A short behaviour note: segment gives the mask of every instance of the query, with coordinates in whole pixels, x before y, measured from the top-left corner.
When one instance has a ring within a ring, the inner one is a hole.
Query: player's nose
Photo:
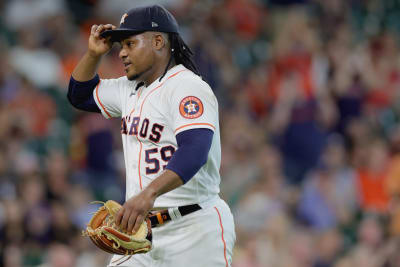
[[[122,48],[119,53],[119,57],[122,59],[128,56],[126,49]]]

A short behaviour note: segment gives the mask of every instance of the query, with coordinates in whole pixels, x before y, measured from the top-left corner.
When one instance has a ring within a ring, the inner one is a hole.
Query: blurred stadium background
[[[400,267],[400,55],[399,50],[400,0],[218,0],[165,0],[145,2],[163,4],[172,11],[180,23],[182,35],[194,50],[201,72],[219,98],[223,149],[221,194],[235,214],[237,237],[233,267]],[[107,121],[99,115],[79,112],[70,107],[66,98],[67,86],[72,69],[86,49],[89,27],[95,23],[118,23],[123,12],[144,2],[135,0],[2,0],[0,6],[0,264],[5,267],[36,266],[48,267],[105,266],[108,258],[80,234],[95,207],[88,204],[92,200],[113,199],[122,202],[124,195],[124,169],[118,120]],[[100,70],[101,77],[116,77],[124,74],[114,49],[103,61]]]

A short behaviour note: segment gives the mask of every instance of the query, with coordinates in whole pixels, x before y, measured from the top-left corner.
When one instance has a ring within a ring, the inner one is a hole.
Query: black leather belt
[[[163,209],[165,210],[154,211],[150,213],[149,217],[151,224],[152,228],[163,224],[168,221],[172,219],[168,211],[168,209]],[[191,204],[193,205],[179,206],[178,209],[179,211],[181,216],[184,216],[201,209],[201,207],[197,204]]]

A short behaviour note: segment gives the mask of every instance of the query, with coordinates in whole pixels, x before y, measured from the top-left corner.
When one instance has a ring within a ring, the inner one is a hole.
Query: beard
[[[132,75],[131,76],[127,76],[127,77],[129,81],[133,81],[139,78],[143,73],[142,71],[141,73]]]
[[[130,76],[127,75],[127,79],[130,81],[133,81],[138,79],[145,73],[149,71],[152,67],[153,66],[150,66],[145,70],[135,74],[133,74]]]
[[[142,71],[142,72],[130,75],[130,76],[127,75],[128,80],[131,81],[137,80],[139,78],[143,75],[145,71]]]

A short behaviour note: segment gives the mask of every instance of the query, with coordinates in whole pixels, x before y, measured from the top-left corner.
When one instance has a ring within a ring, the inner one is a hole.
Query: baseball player
[[[160,6],[155,5],[133,9],[123,15],[118,28],[110,24],[92,26],[88,44],[88,50],[73,71],[69,85],[68,98],[71,104],[79,109],[92,112],[101,112],[107,119],[115,117],[121,118],[121,131],[126,169],[126,201],[117,215],[116,222],[123,229],[135,232],[143,221],[149,211],[164,210],[163,216],[157,216],[158,224],[153,230],[153,249],[148,253],[135,255],[129,259],[116,255],[112,258],[109,266],[192,266],[231,266],[233,248],[235,240],[234,222],[230,209],[219,196],[221,148],[217,100],[208,84],[202,80],[191,58],[192,52],[180,37],[176,20],[167,10]],[[125,67],[126,76],[115,79],[100,79],[96,72],[101,59],[111,48],[115,41],[121,45],[119,55]]]

